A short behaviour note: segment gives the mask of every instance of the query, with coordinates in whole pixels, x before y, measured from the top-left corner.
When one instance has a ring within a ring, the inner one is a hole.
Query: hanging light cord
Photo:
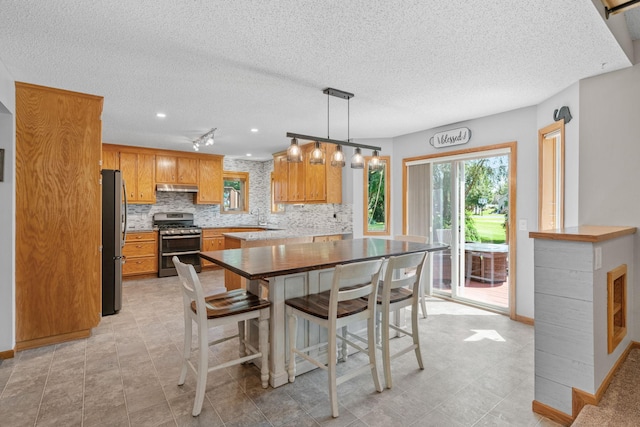
[[[348,134],[347,141],[351,142],[350,141],[350,133],[349,135],[350,129],[350,100],[349,98],[347,99],[348,105]]]
[[[329,106],[330,102],[330,97],[328,93],[327,94],[327,138],[330,139],[330,129],[329,125],[330,121],[330,110]]]

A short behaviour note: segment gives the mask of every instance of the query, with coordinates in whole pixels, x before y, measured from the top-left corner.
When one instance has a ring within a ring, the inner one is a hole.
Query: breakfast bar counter
[[[322,292],[330,289],[333,275],[333,270],[336,265],[424,251],[432,252],[446,249],[447,245],[435,244],[427,244],[372,238],[309,243],[302,243],[201,252],[200,256],[247,279],[247,290],[257,295],[262,295],[264,286],[271,304],[270,329],[270,383],[274,388],[289,382],[285,367],[288,358],[286,335],[285,300],[291,298]],[[306,331],[305,341],[320,343],[326,339],[326,332],[309,325],[303,320],[299,319],[298,331]],[[296,372],[300,373],[313,369],[315,365],[300,363]],[[248,332],[249,339],[257,338],[257,329],[251,327]]]

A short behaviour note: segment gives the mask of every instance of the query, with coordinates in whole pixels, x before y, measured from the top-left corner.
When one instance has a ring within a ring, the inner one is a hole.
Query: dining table
[[[280,244],[280,245],[200,252],[201,257],[245,278],[247,291],[268,299],[271,304],[269,326],[269,363],[270,377],[269,382],[272,387],[277,387],[288,383],[287,364],[288,360],[287,323],[285,311],[286,299],[327,291],[331,288],[334,269],[337,265],[384,258],[423,251],[432,252],[445,250],[449,246],[438,243],[422,243],[408,242],[379,238],[358,238],[323,242]],[[305,331],[297,337],[308,345],[326,341],[326,331],[299,318],[298,331]],[[250,342],[257,341],[258,332],[256,325],[250,325],[247,329],[247,338]],[[298,374],[314,369],[315,365],[302,361],[295,367]]]

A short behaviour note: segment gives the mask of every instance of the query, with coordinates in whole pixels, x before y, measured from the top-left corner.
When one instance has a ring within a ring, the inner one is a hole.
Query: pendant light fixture
[[[351,168],[354,169],[363,169],[364,167],[364,159],[361,153],[361,149],[358,147],[356,148],[355,149],[354,154],[351,159]]]
[[[328,143],[335,144],[336,148],[333,152],[331,158],[331,166],[336,167],[343,167],[345,164],[345,157],[342,148],[343,145],[354,147],[356,148],[354,156],[351,161],[351,167],[358,169],[364,168],[364,159],[361,153],[361,148],[371,149],[376,153],[382,149],[380,147],[358,144],[351,142],[349,132],[350,120],[349,101],[354,95],[350,93],[331,88],[327,88],[322,91],[327,95],[327,138],[304,135],[295,133],[287,132],[286,136],[291,139],[291,144],[287,150],[287,160],[290,162],[302,162],[302,157],[301,150],[297,140],[305,140],[314,141],[315,145],[309,160],[311,164],[325,164],[324,153],[320,143]],[[347,129],[347,140],[341,140],[331,139],[329,133],[329,122],[330,116],[329,95],[348,100]]]
[[[324,153],[321,146],[320,142],[316,141],[314,145],[314,149],[312,151],[310,155],[309,163],[311,164],[318,165],[324,165],[325,163]]]
[[[297,163],[302,162],[302,153],[296,137],[293,137],[290,145],[287,150],[287,161],[293,163]]]
[[[369,162],[369,169],[372,171],[376,171],[381,170],[383,169],[383,165],[380,159],[379,154],[377,150],[373,150],[372,157]]]

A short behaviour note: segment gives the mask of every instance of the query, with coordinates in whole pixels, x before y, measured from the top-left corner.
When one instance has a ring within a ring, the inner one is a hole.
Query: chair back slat
[[[371,289],[372,285],[370,283],[365,285],[355,287],[351,287],[348,289],[340,289],[338,292],[338,302],[349,300],[356,299],[367,296],[371,293]]]

